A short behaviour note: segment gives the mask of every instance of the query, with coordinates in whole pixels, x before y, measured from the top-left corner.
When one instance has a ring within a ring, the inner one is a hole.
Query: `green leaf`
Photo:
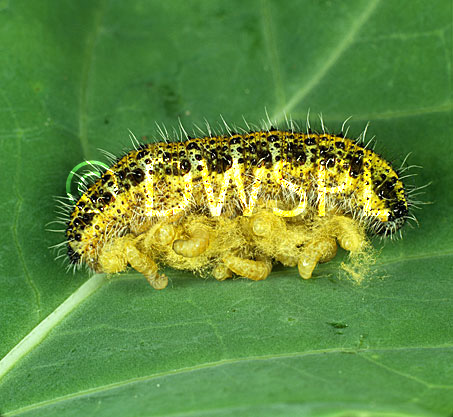
[[[451,2],[362,0],[338,1],[182,1],[44,0],[32,2],[0,0],[0,154],[2,170],[0,232],[2,269],[0,291],[0,411],[6,416],[366,416],[447,416],[453,413],[453,232],[453,178],[451,58],[452,48]],[[127,128],[139,137],[156,135],[155,121],[177,127],[179,117],[186,128],[221,119],[241,125],[243,116],[253,123],[269,115],[283,121],[285,112],[303,123],[310,107],[313,118],[322,111],[325,124],[333,132],[352,114],[350,136],[357,137],[370,120],[368,135],[378,137],[377,151],[397,164],[411,151],[409,163],[423,166],[414,182],[420,186],[432,181],[421,200],[434,202],[416,213],[421,227],[405,228],[403,240],[374,243],[381,250],[373,276],[360,287],[338,277],[341,257],[316,269],[318,278],[302,282],[294,268],[277,267],[265,282],[204,280],[169,268],[170,286],[159,293],[133,272],[108,280],[102,275],[68,274],[48,249],[62,237],[45,231],[47,223],[55,219],[53,196],[65,195],[65,182],[70,169],[84,159],[102,159],[97,147],[118,154],[129,145]]]

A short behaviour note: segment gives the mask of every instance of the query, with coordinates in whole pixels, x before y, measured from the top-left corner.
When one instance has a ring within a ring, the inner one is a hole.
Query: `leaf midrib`
[[[69,314],[101,287],[105,282],[105,274],[97,274],[88,280],[72,294],[51,313],[26,335],[5,355],[0,362],[0,380],[24,357],[43,341],[50,332]]]

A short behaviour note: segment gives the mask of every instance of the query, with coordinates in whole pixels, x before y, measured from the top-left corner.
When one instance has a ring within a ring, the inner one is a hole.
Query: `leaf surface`
[[[453,412],[453,253],[452,94],[451,83],[451,2],[353,0],[346,2],[316,1],[170,1],[53,1],[27,2],[0,0],[0,48],[3,64],[0,69],[0,158],[2,167],[0,233],[2,248],[0,256],[0,412],[7,416],[347,416],[448,416]],[[155,121],[177,127],[179,117],[186,128],[221,119],[243,126],[242,117],[257,124],[266,114],[283,122],[285,113],[303,122],[309,108],[313,118],[321,111],[327,128],[336,132],[350,115],[350,136],[357,137],[371,120],[367,135],[379,138],[376,150],[398,165],[410,151],[409,163],[423,166],[414,182],[419,185],[432,182],[420,200],[434,202],[416,213],[421,227],[405,229],[403,240],[374,244],[381,251],[372,277],[359,287],[339,277],[339,266],[344,254],[317,269],[317,279],[302,282],[295,268],[277,267],[265,282],[203,280],[188,273],[167,269],[171,282],[166,291],[153,291],[142,277],[132,272],[110,280],[101,275],[68,274],[47,247],[59,242],[59,236],[45,231],[47,223],[55,219],[53,196],[64,195],[67,174],[83,159],[102,159],[98,147],[118,155],[129,146],[127,128],[138,137],[156,137]]]

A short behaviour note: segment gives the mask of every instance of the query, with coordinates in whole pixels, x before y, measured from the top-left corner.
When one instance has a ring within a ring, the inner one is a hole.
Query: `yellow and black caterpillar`
[[[317,263],[329,260],[336,254],[337,243],[350,252],[362,251],[366,241],[365,230],[387,235],[397,231],[408,217],[410,205],[404,185],[392,166],[372,150],[341,135],[322,134],[270,128],[266,130],[187,139],[183,141],[152,143],[131,151],[103,173],[73,206],[66,232],[69,260],[76,264],[84,263],[96,271],[110,273],[122,272],[129,265],[144,274],[154,288],[165,288],[168,279],[158,272],[157,263],[163,263],[175,268],[199,271],[211,270],[216,279],[222,280],[235,274],[255,280],[264,279],[271,272],[273,260],[298,268],[302,278],[310,278]]]

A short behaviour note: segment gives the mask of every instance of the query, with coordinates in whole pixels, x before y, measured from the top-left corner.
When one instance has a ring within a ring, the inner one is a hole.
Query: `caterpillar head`
[[[392,235],[401,228],[404,224],[409,211],[407,206],[407,202],[403,201],[398,201],[394,206],[390,208],[390,212],[388,216],[388,221],[382,223],[379,229],[378,227],[377,233],[386,236]]]

